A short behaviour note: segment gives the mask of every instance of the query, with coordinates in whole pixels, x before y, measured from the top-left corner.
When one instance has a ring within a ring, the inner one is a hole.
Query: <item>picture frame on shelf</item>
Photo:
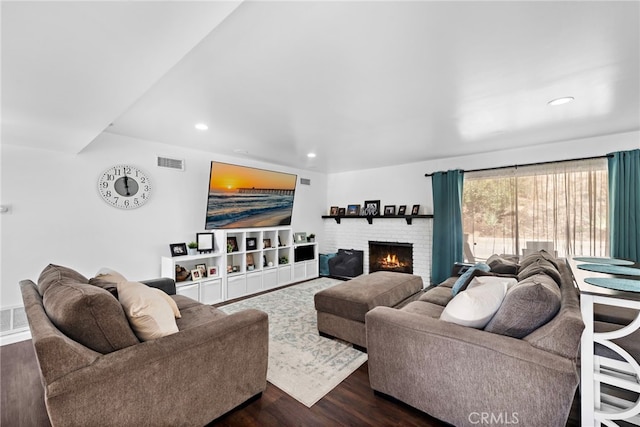
[[[197,249],[199,253],[209,253],[214,251],[214,233],[196,233]]]
[[[414,204],[412,208],[411,215],[417,215],[419,214],[419,210],[420,206],[419,204]]]
[[[197,269],[201,272],[201,276],[202,278],[206,278],[207,276],[207,272],[208,270],[206,264],[196,264],[195,267]]]
[[[193,281],[198,280],[202,278],[201,271],[201,270],[196,268],[196,269],[191,270],[191,277]]]
[[[360,213],[360,205],[358,204],[351,204],[347,206],[346,215],[349,216],[358,216]]]
[[[234,236],[228,236],[227,239],[227,251],[228,253],[233,252],[238,252],[239,250],[236,237]]]
[[[263,239],[263,248],[266,249],[271,248],[272,246],[271,239],[269,238],[265,239]]]
[[[387,216],[395,216],[396,206],[394,205],[385,205],[384,210],[384,215]]]
[[[346,209],[342,207],[340,208],[338,208],[338,216],[345,216],[346,214]]]
[[[211,278],[213,277],[217,277],[218,275],[218,267],[216,266],[209,266],[207,272],[207,277]]]
[[[380,200],[366,200],[363,205],[363,207],[361,211],[361,215],[364,216],[380,216]]]
[[[254,259],[253,254],[249,253],[250,254],[246,254],[246,262],[247,270],[250,271],[254,269],[255,267]]]
[[[406,210],[407,206],[405,205],[400,205],[398,209],[398,215],[406,215]]]
[[[253,237],[249,237],[247,238],[246,239],[246,250],[256,250],[257,248],[257,238]]]
[[[294,241],[296,244],[305,243],[307,242],[307,239],[306,232],[298,232],[294,233]]]
[[[170,248],[171,254],[172,257],[179,256],[183,256],[188,254],[187,250],[186,243],[173,243],[175,244],[170,244]]]
[[[330,216],[335,216],[339,215],[339,207],[337,206],[331,206],[330,209]]]

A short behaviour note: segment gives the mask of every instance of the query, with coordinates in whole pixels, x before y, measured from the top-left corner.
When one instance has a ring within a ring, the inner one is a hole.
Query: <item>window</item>
[[[485,259],[494,253],[523,255],[543,248],[561,257],[574,255],[597,256],[607,256],[609,252],[608,237],[608,176],[606,159],[590,159],[465,173],[463,191],[463,224],[465,236],[465,259],[472,262],[478,259]]]

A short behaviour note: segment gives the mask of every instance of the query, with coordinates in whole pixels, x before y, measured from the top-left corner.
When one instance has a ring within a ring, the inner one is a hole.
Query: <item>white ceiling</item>
[[[640,1],[494,2],[429,1],[313,2],[59,2],[17,3],[2,2],[2,137],[29,146],[78,152],[108,126],[107,132],[289,166],[331,172],[386,166],[629,131],[640,130]],[[563,96],[575,96],[575,102],[558,107],[546,106],[549,100]],[[207,132],[193,129],[199,121],[209,125]],[[307,152],[316,152],[316,159],[307,159]]]

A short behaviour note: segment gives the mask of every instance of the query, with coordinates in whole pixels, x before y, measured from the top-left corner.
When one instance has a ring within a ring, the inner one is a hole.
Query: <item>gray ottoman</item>
[[[395,307],[399,308],[419,297],[423,288],[423,282],[420,276],[404,273],[378,271],[367,275],[362,275],[316,293],[314,297],[315,306],[317,313],[317,324],[319,333],[324,336],[334,337],[344,340],[362,348],[366,348],[365,316],[368,311],[378,306]]]

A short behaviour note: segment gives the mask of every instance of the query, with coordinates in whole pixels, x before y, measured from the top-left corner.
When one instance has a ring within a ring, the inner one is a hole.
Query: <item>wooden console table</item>
[[[581,341],[581,422],[584,427],[617,426],[614,421],[623,420],[636,425],[640,425],[640,398],[633,402],[608,394],[601,386],[606,384],[635,393],[640,393],[640,365],[629,353],[611,341],[627,336],[640,328],[640,293],[614,290],[589,284],[583,280],[589,277],[618,277],[613,275],[582,270],[574,260],[568,260],[580,292],[581,310],[585,328]],[[635,319],[628,325],[609,332],[594,332],[594,304],[635,309],[639,311]],[[596,343],[606,347],[622,357],[624,361],[596,355],[594,351]]]

